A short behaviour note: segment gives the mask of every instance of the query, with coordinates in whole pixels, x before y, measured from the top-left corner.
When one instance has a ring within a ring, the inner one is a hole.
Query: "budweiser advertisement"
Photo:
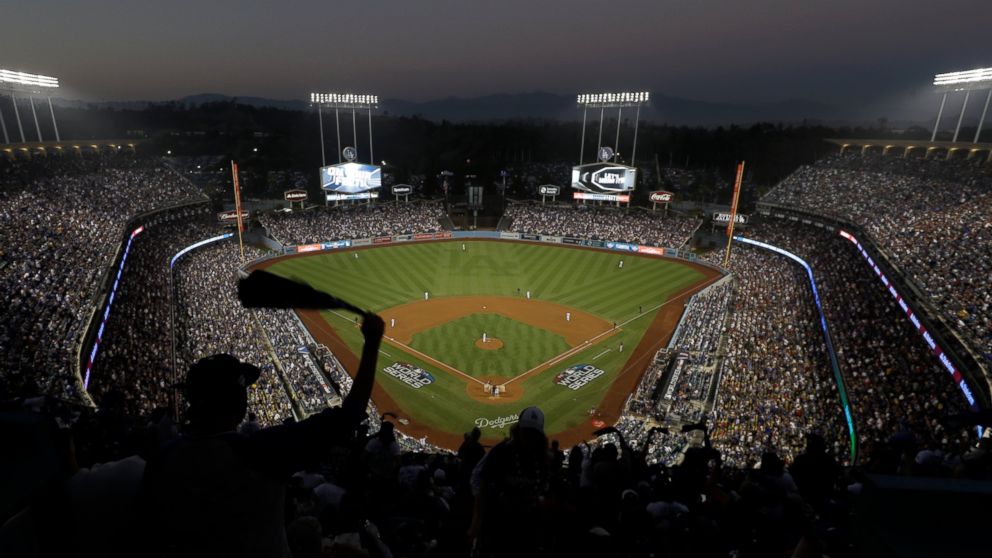
[[[223,222],[236,222],[238,217],[237,216],[237,211],[233,210],[226,211],[222,211],[217,214],[218,221]],[[247,220],[249,217],[249,211],[243,209],[241,212],[241,216],[242,220]]]
[[[668,203],[672,201],[674,197],[674,193],[667,191],[652,191],[650,194],[649,199],[651,202],[658,203]]]

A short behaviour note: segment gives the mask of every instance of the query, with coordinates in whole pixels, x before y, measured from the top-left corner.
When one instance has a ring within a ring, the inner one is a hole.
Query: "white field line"
[[[391,357],[392,355],[380,349],[380,351],[379,352],[388,357]]]
[[[612,349],[606,349],[592,358],[593,362],[594,361],[600,357],[612,351]]]
[[[383,337],[390,342],[390,343],[440,367],[455,373],[463,377],[468,380],[474,381],[481,385],[485,385],[485,382],[471,376],[453,367],[396,340],[396,339],[386,336]]]
[[[525,372],[504,382],[504,385],[509,384],[538,370],[555,364],[588,348],[592,344],[602,337],[614,331],[614,329],[609,329],[588,339],[565,352],[552,358],[545,362],[536,366]],[[684,290],[665,301],[649,309],[647,313],[642,313],[632,318],[617,325],[618,329],[640,318],[677,300],[685,294],[694,290],[700,291],[721,276],[717,276],[704,283],[701,287],[697,285]]]

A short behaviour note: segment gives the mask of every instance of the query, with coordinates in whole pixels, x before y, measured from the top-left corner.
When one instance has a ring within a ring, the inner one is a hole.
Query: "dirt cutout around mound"
[[[489,336],[485,342],[481,338],[476,340],[474,344],[478,348],[482,350],[498,350],[504,348],[504,343],[500,340]]]

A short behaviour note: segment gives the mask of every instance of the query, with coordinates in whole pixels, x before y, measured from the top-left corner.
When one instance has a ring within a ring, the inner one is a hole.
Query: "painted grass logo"
[[[556,376],[554,382],[558,384],[573,390],[577,390],[605,373],[603,370],[587,364],[578,364],[567,369]]]
[[[502,428],[508,425],[513,424],[519,421],[519,418],[516,414],[503,417],[499,417],[491,419],[482,417],[475,419],[475,425],[479,428],[490,428],[497,429]]]
[[[424,370],[407,363],[401,363],[397,362],[383,369],[383,371],[405,383],[411,387],[417,389],[434,383],[435,379],[431,374]]]

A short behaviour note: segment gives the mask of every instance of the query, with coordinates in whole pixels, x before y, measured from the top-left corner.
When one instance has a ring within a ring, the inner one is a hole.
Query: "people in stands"
[[[270,427],[245,437],[235,432],[247,412],[247,388],[257,381],[261,373],[258,368],[225,354],[210,356],[195,363],[187,374],[185,389],[189,403],[189,427],[180,439],[166,446],[150,458],[145,472],[142,516],[138,526],[155,526],[146,532],[149,554],[168,556],[215,556],[220,555],[263,556],[288,555],[288,550],[281,510],[286,481],[292,474],[318,459],[327,445],[342,444],[350,440],[357,425],[365,418],[374,378],[376,359],[384,328],[382,320],[374,314],[367,314],[361,324],[365,341],[361,362],[350,393],[339,409],[328,409],[301,422]],[[168,537],[157,536],[157,532],[168,532]]]

